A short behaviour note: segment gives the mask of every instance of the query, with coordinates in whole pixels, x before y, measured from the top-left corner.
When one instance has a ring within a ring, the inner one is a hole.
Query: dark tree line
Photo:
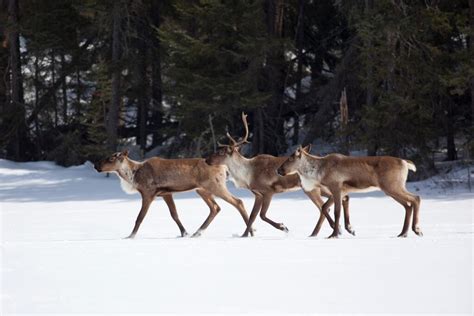
[[[428,167],[433,163],[435,152],[441,152],[444,159],[454,160],[473,152],[474,88],[474,0],[366,0],[362,1],[256,0],[160,0],[0,0],[0,32],[2,47],[0,51],[0,156],[17,161],[51,159],[65,165],[77,164],[123,146],[134,146],[140,156],[158,154],[171,157],[201,155],[210,152],[227,131],[234,135],[241,135],[240,111],[248,112],[252,136],[248,153],[284,154],[291,146],[302,143],[330,143],[337,151],[364,150],[370,155],[390,154],[410,158]],[[344,88],[346,92],[345,107],[338,105]]]

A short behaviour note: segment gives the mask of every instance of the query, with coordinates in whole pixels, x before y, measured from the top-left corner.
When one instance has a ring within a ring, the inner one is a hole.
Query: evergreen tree
[[[454,137],[457,129],[457,121],[467,113],[462,108],[454,109],[457,93],[465,94],[467,86],[462,87],[458,84],[468,78],[463,70],[466,64],[462,55],[467,51],[459,42],[460,30],[457,24],[462,23],[463,17],[454,15],[449,6],[429,6],[419,3],[395,4],[391,1],[376,1],[369,14],[360,11],[354,18],[358,35],[360,39],[360,62],[363,67],[360,74],[362,89],[367,90],[370,85],[373,95],[373,105],[368,104],[362,109],[360,125],[360,139],[365,145],[376,144],[378,151],[396,155],[429,157],[432,146],[430,140],[437,136],[447,136],[448,159],[455,159]],[[366,69],[372,69],[372,76],[368,79]]]
[[[262,66],[265,62],[266,53],[271,48],[266,37],[262,3],[258,1],[237,1],[226,3],[215,1],[200,1],[191,4],[187,1],[178,1],[175,6],[177,18],[167,20],[161,33],[161,38],[166,50],[164,73],[165,79],[165,100],[171,106],[169,115],[180,122],[179,130],[188,142],[200,136],[208,127],[208,116],[212,114],[215,130],[222,136],[227,125],[237,134],[241,127],[234,128],[233,123],[240,111],[252,111],[264,105],[270,96],[263,88]]]
[[[452,160],[467,156],[465,147],[472,149],[473,107],[473,4],[467,0],[407,1],[375,0],[353,1],[254,0],[234,1],[210,0],[135,0],[131,1],[63,0],[0,0],[0,119],[0,154],[2,158],[18,160],[50,159],[65,165],[77,164],[100,156],[124,144],[137,146],[143,155],[198,156],[211,150],[227,131],[236,136],[242,134],[240,111],[248,112],[251,131],[252,153],[284,154],[290,144],[309,143],[321,139],[348,152],[352,148],[365,149],[369,155],[388,154],[411,158],[420,166],[432,166],[435,158]],[[342,90],[347,92],[347,107],[339,107]]]

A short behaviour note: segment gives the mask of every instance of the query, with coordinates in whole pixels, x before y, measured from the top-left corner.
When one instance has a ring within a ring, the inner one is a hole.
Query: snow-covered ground
[[[309,200],[300,192],[276,195],[269,211],[269,217],[287,225],[291,233],[286,234],[257,219],[256,237],[244,239],[235,237],[244,231],[244,224],[237,211],[220,199],[222,210],[201,238],[178,238],[179,231],[161,198],[154,202],[135,240],[121,239],[130,233],[140,206],[140,196],[124,194],[115,175],[108,178],[94,172],[89,164],[64,169],[48,162],[26,163],[21,164],[0,160],[1,256],[1,314],[26,313],[139,313],[143,312],[188,313],[437,313],[458,313],[471,314],[473,310],[473,195],[464,188],[436,188],[437,179],[408,185],[412,191],[417,189],[422,198],[421,221],[424,237],[420,238],[411,233],[407,239],[395,238],[402,226],[404,211],[400,205],[379,193],[354,195],[351,200],[351,217],[357,236],[344,234],[337,240],[324,239],[330,232],[327,223],[318,238],[307,238],[317,219],[318,213]],[[208,214],[208,209],[194,192],[175,195],[180,218],[189,232],[195,231]],[[247,191],[232,189],[233,193],[242,198],[249,212],[253,198]]]

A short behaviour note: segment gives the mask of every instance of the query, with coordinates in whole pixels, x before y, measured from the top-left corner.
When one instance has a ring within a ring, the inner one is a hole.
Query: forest
[[[287,154],[299,144],[313,143],[317,154],[360,152],[365,155],[391,155],[412,159],[425,174],[433,170],[435,161],[468,159],[474,155],[474,0],[115,0],[0,0],[0,158],[18,161],[51,160],[65,166],[80,164],[125,147],[131,148],[137,159],[157,155],[164,157],[199,157],[214,152],[217,142],[226,142],[226,131],[237,137],[243,134],[241,111],[248,113],[251,136],[245,149],[247,157],[262,153],[277,155]]]

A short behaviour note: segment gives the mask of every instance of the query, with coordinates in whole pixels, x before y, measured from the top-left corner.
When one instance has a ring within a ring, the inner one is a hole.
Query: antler
[[[228,131],[226,134],[226,135],[229,139],[231,142],[231,146],[235,146],[237,145],[237,141],[235,141],[235,140],[229,133]]]
[[[233,146],[240,146],[246,143],[250,143],[247,141],[249,134],[249,130],[247,120],[247,116],[243,111],[242,114],[242,121],[244,125],[245,131],[245,136],[238,142],[229,135],[229,133],[227,133],[227,137],[233,142]]]
[[[223,144],[218,141],[217,140],[217,145],[220,147],[227,147],[230,145]]]
[[[245,131],[245,135],[242,140],[241,139],[240,145],[246,143],[250,143],[247,141],[249,134],[249,130],[247,120],[247,116],[243,111],[242,113],[242,120],[244,125]]]
[[[229,145],[224,145],[218,142],[218,145],[222,147],[229,146],[237,147],[242,145],[245,143],[250,143],[247,141],[249,134],[249,130],[247,120],[247,116],[243,111],[242,114],[242,120],[244,125],[245,131],[245,135],[240,141],[236,141],[227,131],[226,135],[230,141],[232,143]]]

